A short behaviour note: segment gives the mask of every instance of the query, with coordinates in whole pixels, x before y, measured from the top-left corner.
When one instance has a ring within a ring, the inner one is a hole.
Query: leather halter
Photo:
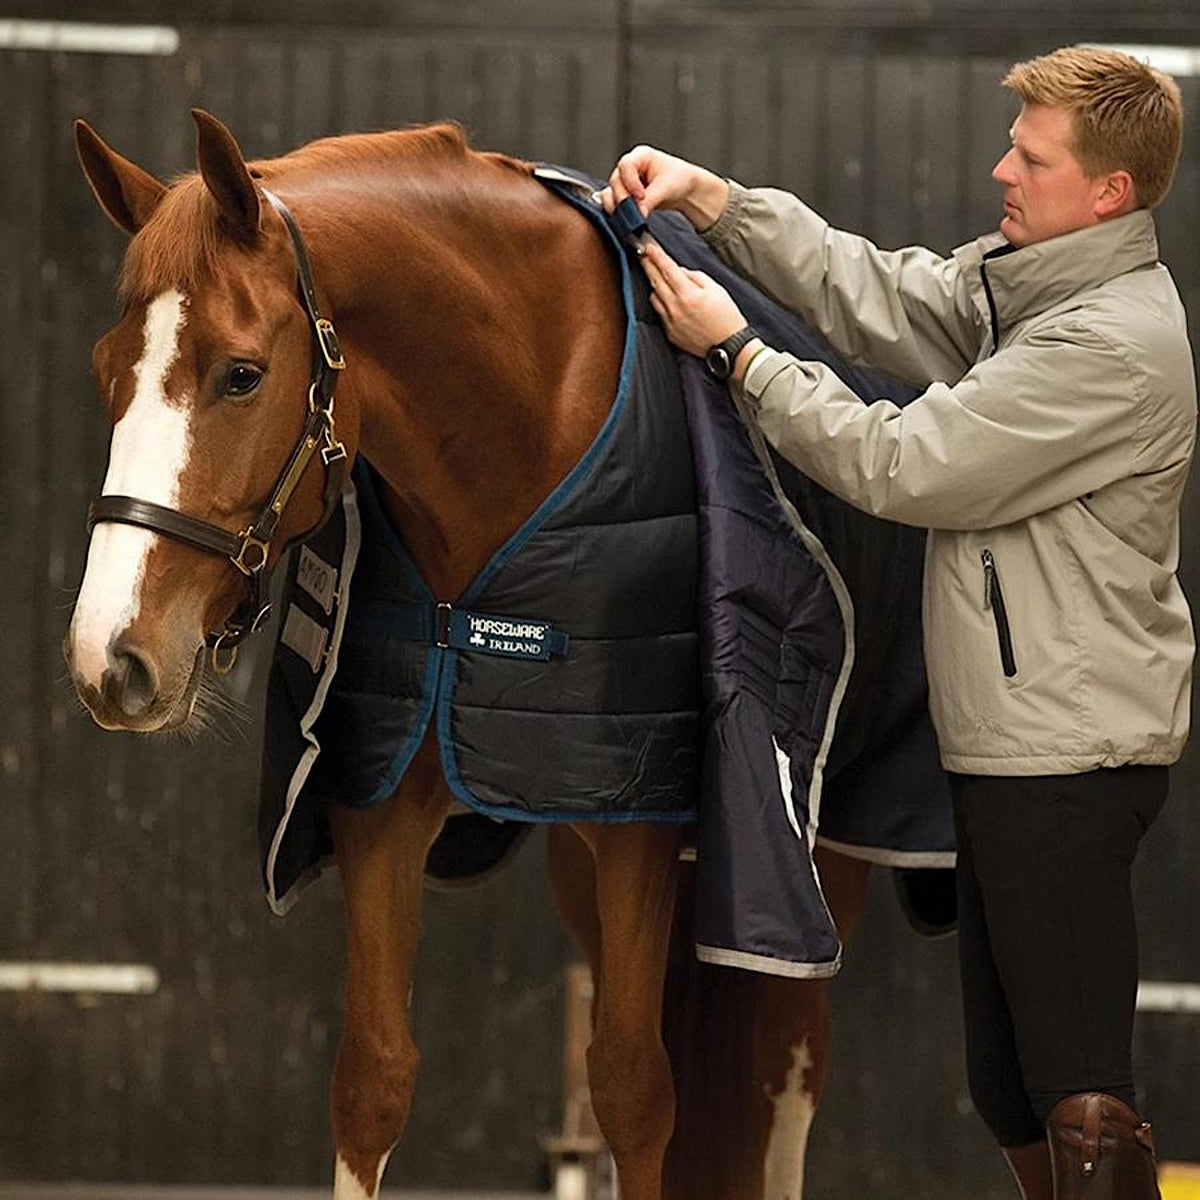
[[[232,669],[241,639],[263,627],[271,611],[267,565],[271,542],[285,508],[318,447],[326,469],[323,514],[315,526],[300,537],[309,537],[326,522],[339,500],[347,468],[347,457],[343,444],[336,439],[333,406],[336,381],[345,364],[333,324],[320,313],[310,260],[300,230],[284,202],[264,188],[263,194],[281,216],[289,232],[295,254],[300,295],[312,328],[314,341],[314,365],[308,396],[308,416],[300,438],[253,523],[238,533],[158,503],[127,496],[101,495],[89,507],[87,528],[90,535],[96,523],[113,522],[139,526],[192,546],[225,557],[245,577],[246,598],[226,621],[222,631],[206,635],[214,669],[221,675]]]

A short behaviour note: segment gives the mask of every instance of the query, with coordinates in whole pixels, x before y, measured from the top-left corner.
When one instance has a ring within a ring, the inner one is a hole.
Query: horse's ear
[[[133,235],[144,226],[167,190],[165,185],[140,167],[113,151],[85,121],[81,119],[74,124],[76,150],[81,167],[101,207],[114,223]]]
[[[200,173],[207,187],[217,201],[223,218],[234,236],[245,242],[252,242],[259,233],[260,209],[259,196],[236,140],[223,124],[204,110],[196,108],[191,111],[198,130],[197,160]]]

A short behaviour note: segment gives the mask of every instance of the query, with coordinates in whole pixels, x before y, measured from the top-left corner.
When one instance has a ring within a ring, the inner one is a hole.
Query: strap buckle
[[[328,318],[318,317],[313,321],[317,340],[326,364],[332,369],[339,371],[344,369],[346,364],[340,348],[340,341],[332,323]]]
[[[451,603],[441,602],[436,605],[435,619],[436,625],[435,645],[443,649],[449,648],[450,626],[452,607]]]
[[[261,573],[266,564],[269,550],[269,543],[255,536],[253,530],[246,530],[240,535],[241,539],[240,547],[236,556],[231,557],[234,566],[247,577],[253,577]],[[257,562],[247,562],[247,556],[253,550],[257,556]]]

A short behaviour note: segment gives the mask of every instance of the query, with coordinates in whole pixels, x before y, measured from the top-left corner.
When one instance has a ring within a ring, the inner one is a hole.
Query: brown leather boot
[[[1053,1172],[1055,1200],[1160,1200],[1150,1125],[1117,1098],[1103,1093],[1082,1093],[1067,1097],[1051,1111],[1047,1124]]]
[[[1054,1190],[1049,1145],[1047,1139],[1021,1146],[1001,1148],[1003,1153],[1019,1185],[1023,1200],[1054,1200]]]

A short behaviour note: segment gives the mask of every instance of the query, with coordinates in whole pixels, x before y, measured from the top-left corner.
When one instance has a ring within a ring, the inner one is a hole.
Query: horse
[[[380,479],[382,505],[438,598],[454,598],[584,453],[606,418],[623,353],[620,296],[610,256],[586,220],[539,185],[525,161],[471,149],[454,124],[321,139],[273,160],[247,163],[228,128],[197,109],[197,170],[168,186],[109,147],[84,121],[75,123],[77,155],[100,208],[131,238],[120,274],[124,316],[94,347],[94,370],[112,428],[109,467],[93,515],[86,569],[63,648],[77,693],[102,728],[155,733],[194,721],[206,662],[224,665],[265,613],[265,581],[286,547],[319,526],[338,496],[347,463],[361,455]],[[553,892],[595,975],[594,1030],[587,1061],[592,1100],[625,1200],[798,1200],[807,1130],[825,1073],[826,985],[696,964],[688,949],[690,894],[679,825],[650,821],[610,824],[581,821],[551,826],[548,841]],[[426,738],[392,796],[371,809],[334,808],[329,818],[344,903],[347,956],[345,1015],[330,1086],[335,1200],[371,1200],[409,1113],[420,1056],[405,1019],[419,924],[424,861],[453,804],[432,738]],[[867,867],[827,853],[821,871],[844,939],[860,913]],[[572,304],[562,304],[562,279],[572,280]]]

